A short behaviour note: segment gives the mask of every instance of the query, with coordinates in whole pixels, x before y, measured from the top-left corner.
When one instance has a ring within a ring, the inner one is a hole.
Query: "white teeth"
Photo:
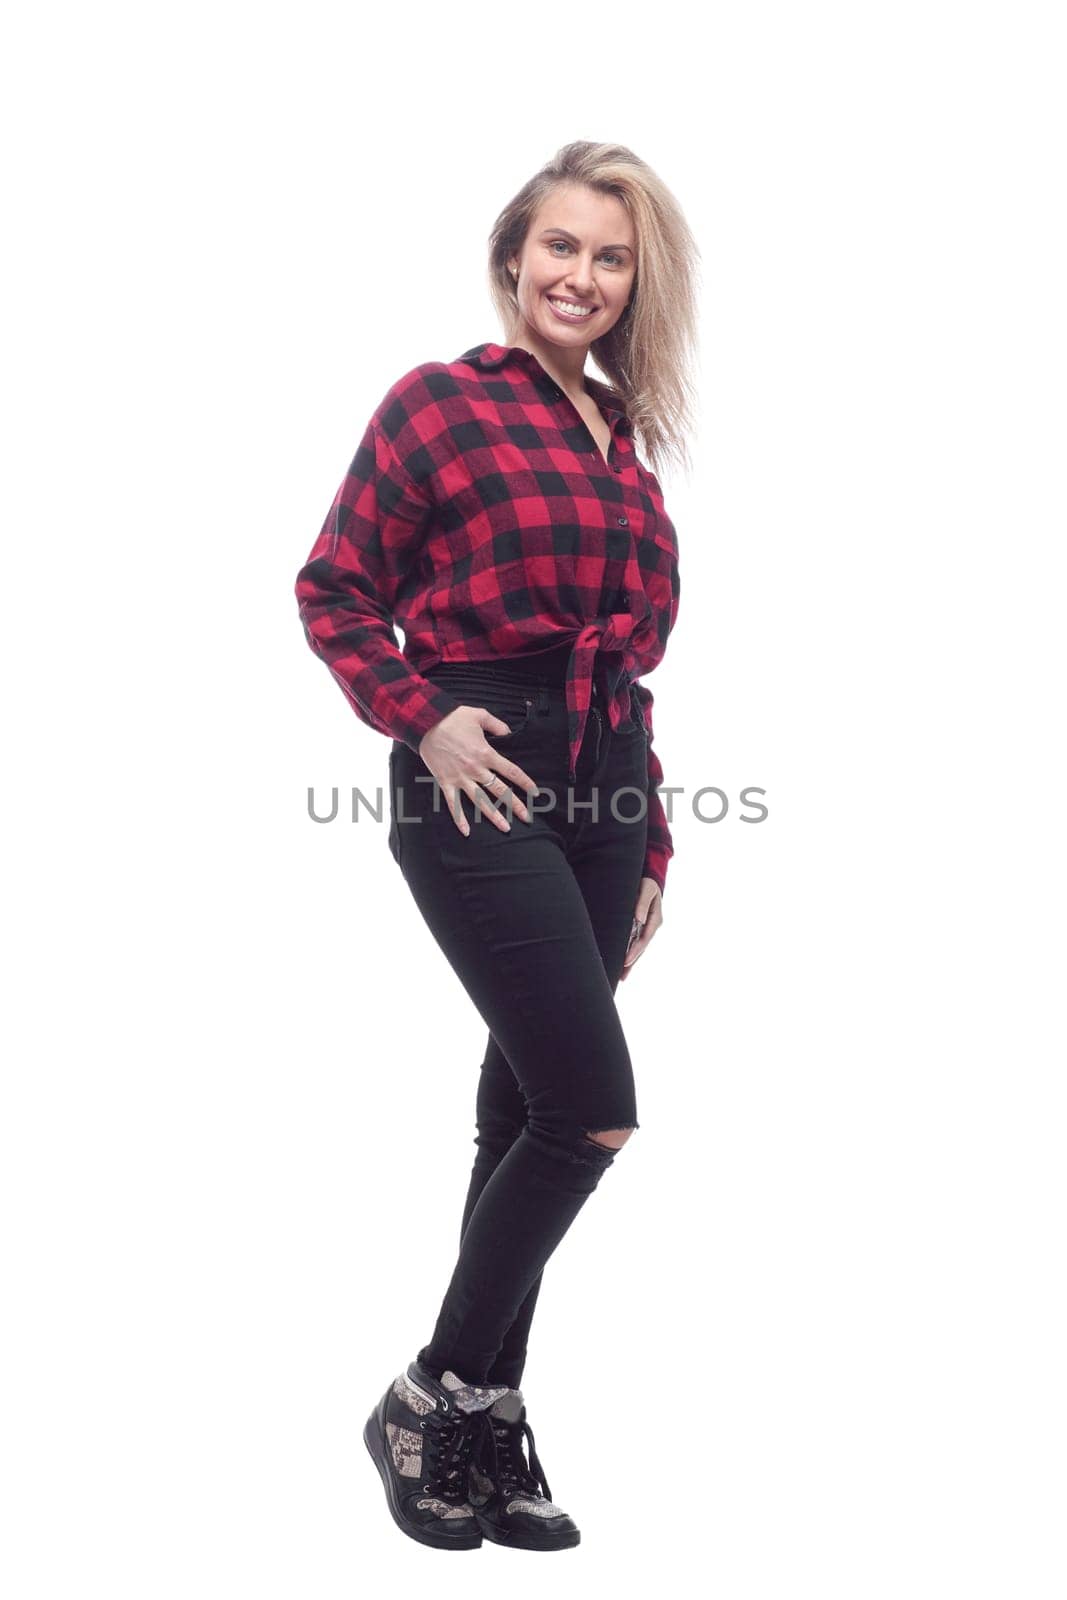
[[[572,316],[577,319],[591,315],[593,308],[579,308],[558,300],[552,297],[549,297],[551,303],[565,314]]]

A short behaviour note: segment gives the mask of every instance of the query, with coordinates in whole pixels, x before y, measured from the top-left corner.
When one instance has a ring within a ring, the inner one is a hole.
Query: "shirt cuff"
[[[651,878],[656,882],[662,898],[664,894],[667,868],[671,853],[660,848],[650,846],[642,871],[642,876]]]
[[[418,755],[421,740],[427,733],[462,703],[442,688],[434,688],[417,711],[396,718],[392,735],[407,745]]]

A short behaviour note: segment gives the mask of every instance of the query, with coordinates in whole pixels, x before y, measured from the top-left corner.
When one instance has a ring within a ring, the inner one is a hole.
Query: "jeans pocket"
[[[520,735],[527,726],[533,711],[534,699],[520,691],[495,690],[491,693],[475,695],[467,703],[477,704],[508,724],[509,731],[505,733],[496,733],[483,728],[483,734],[487,742],[496,745],[504,744]]]
[[[534,705],[533,692],[526,683],[498,675],[481,663],[440,664],[426,673],[427,678],[436,685],[444,688],[461,704],[485,709],[509,724],[508,734],[484,733],[490,743],[505,743],[513,739],[527,727]]]

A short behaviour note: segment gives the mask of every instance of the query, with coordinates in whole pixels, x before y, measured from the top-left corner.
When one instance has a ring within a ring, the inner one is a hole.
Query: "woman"
[[[519,1387],[543,1265],[637,1124],[633,1071],[613,994],[656,935],[672,839],[657,788],[663,773],[652,742],[652,693],[636,679],[661,661],[679,606],[677,542],[656,477],[636,456],[635,430],[652,460],[685,452],[697,250],[675,200],[651,170],[622,145],[568,144],[504,209],[490,238],[490,284],[507,343],[477,345],[451,363],[426,362],[399,378],[377,407],[295,588],[306,633],[366,723],[390,737],[390,849],[425,921],[490,1029],[476,1099],[477,1153],[462,1223],[460,1251],[431,1339],[388,1387],[364,1430],[396,1524],[414,1539],[441,1548],[473,1548],[483,1539],[535,1550],[577,1545],[576,1522],[551,1500]],[[591,351],[614,388],[583,373]]]

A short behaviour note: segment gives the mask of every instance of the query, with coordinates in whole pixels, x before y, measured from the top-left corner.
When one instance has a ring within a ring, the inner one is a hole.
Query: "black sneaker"
[[[570,1516],[551,1501],[551,1492],[535,1450],[533,1431],[528,1423],[521,1389],[510,1389],[492,1405],[470,1466],[470,1501],[484,1536],[499,1544],[530,1550],[553,1550],[576,1546],[580,1541],[580,1531]],[[524,1436],[529,1441],[529,1466],[523,1451]]]
[[[508,1390],[502,1385],[468,1385],[449,1369],[438,1381],[415,1360],[392,1382],[365,1425],[363,1437],[384,1484],[390,1513],[400,1529],[418,1542],[444,1549],[468,1549],[480,1546],[482,1534],[468,1498],[468,1471],[476,1435],[486,1425],[482,1413]]]

